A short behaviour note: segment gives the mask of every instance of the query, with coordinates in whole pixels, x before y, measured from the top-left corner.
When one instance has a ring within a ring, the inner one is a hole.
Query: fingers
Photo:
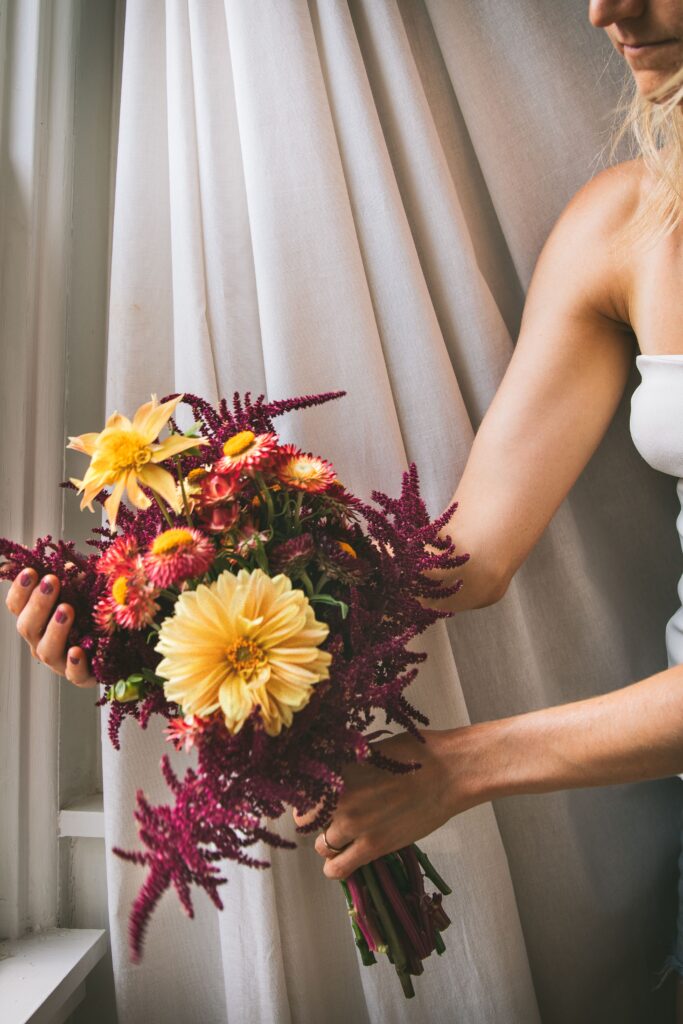
[[[35,648],[36,657],[55,672],[61,675],[65,675],[66,665],[66,655],[65,650],[69,631],[73,621],[73,610],[69,604],[59,604],[45,627],[43,634]]]
[[[87,656],[81,647],[72,647],[67,651],[65,669],[65,674],[68,681],[79,687],[84,688],[93,687],[97,685],[97,680],[90,672]]]
[[[348,833],[344,833],[335,820],[327,826],[325,830],[318,835],[315,841],[314,847],[317,853],[323,857],[329,859],[339,855],[354,840]]]
[[[17,632],[26,640],[35,656],[37,647],[46,629],[59,593],[59,582],[56,576],[48,575],[38,582],[37,575],[31,571],[30,578],[23,573],[19,577],[19,586],[24,588],[24,592],[30,592],[26,600],[23,593],[17,592],[16,596],[17,606]],[[17,580],[11,589],[13,590]]]
[[[383,854],[391,851],[376,849],[364,836],[352,842],[342,853],[326,859],[323,870],[327,878],[338,880],[345,879],[361,866],[369,863]]]
[[[293,815],[296,826],[299,828],[305,827],[314,821],[320,812],[322,806],[322,802],[320,802],[311,810],[301,815],[295,808],[293,811]]]
[[[6,605],[9,611],[16,616],[23,610],[31,595],[38,581],[37,575],[33,569],[26,569],[21,572],[12,583],[6,597]]]
[[[59,593],[59,579],[53,575],[48,575],[39,580],[37,573],[30,568],[20,573],[11,586],[6,599],[7,608],[17,617],[17,630],[30,646],[33,656],[59,675],[64,676],[75,685],[81,687],[94,687],[97,682],[90,672],[87,656],[80,647],[67,648],[68,635],[73,623],[74,610],[68,603],[57,604]]]

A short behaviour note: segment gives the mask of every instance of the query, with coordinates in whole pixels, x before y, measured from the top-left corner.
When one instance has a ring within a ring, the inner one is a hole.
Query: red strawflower
[[[216,553],[214,545],[208,537],[197,529],[181,527],[168,529],[157,535],[143,559],[144,569],[150,581],[158,587],[163,589],[191,577],[201,575],[209,569],[215,558]]]
[[[218,473],[232,473],[249,472],[262,469],[271,461],[278,448],[277,436],[273,432],[269,432],[256,435],[250,430],[244,430],[228,439],[223,445],[223,457],[216,462],[213,467],[214,471]]]
[[[336,480],[336,473],[331,463],[320,457],[301,451],[292,445],[285,445],[280,450],[280,456],[276,468],[276,475],[283,485],[306,492],[322,492],[328,490]]]
[[[199,501],[202,507],[211,506],[229,501],[241,490],[237,473],[232,473],[209,473],[200,480],[200,488]]]
[[[114,614],[114,603],[109,595],[98,601],[93,610],[93,620],[99,632],[103,633],[107,635],[112,635],[116,628],[116,620]]]
[[[138,569],[140,564],[139,553],[139,545],[137,539],[130,534],[120,536],[104,551],[96,564],[96,571],[113,579],[125,575],[130,575]]]
[[[230,530],[235,525],[239,518],[240,514],[240,508],[235,501],[225,505],[216,505],[206,509],[202,512],[201,519],[201,523],[202,527],[212,533],[220,534]]]
[[[206,720],[194,715],[187,715],[183,717],[172,718],[169,722],[168,728],[164,730],[166,740],[172,742],[177,751],[184,749],[187,753],[193,748],[198,736],[205,731],[207,724]]]
[[[155,600],[158,593],[138,572],[132,576],[122,575],[115,579],[112,585],[110,601],[110,606],[114,619],[118,625],[126,629],[139,630],[151,624],[159,611],[159,607]],[[102,621],[106,619],[104,608],[100,614]]]

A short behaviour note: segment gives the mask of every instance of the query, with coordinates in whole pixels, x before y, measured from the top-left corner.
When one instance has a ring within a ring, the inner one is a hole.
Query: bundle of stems
[[[427,856],[415,843],[394,853],[385,856],[355,871],[342,884],[356,944],[365,967],[376,963],[375,953],[386,954],[394,966],[406,998],[415,996],[412,977],[424,973],[423,961],[435,951],[440,956],[446,949],[441,933],[452,923],[442,906],[442,895],[449,895],[452,891],[435,869]],[[424,886],[425,877],[438,889],[436,893],[428,894]]]

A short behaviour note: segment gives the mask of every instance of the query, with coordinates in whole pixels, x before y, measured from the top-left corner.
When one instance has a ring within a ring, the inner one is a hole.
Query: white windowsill
[[[87,976],[107,950],[106,932],[96,929],[52,929],[41,933],[31,934],[19,939],[0,942],[0,1002],[3,1024],[56,1024],[65,1020],[82,999],[85,992],[84,982]]]
[[[95,838],[104,838],[104,819],[102,794],[94,794],[77,800],[59,812],[58,825],[60,837]]]

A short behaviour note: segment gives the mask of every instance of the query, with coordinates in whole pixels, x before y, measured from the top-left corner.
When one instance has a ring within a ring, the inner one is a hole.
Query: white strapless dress
[[[643,380],[632,395],[630,428],[634,443],[640,454],[653,468],[677,478],[677,492],[682,508],[676,522],[683,549],[683,355],[641,355],[635,360]],[[667,623],[665,636],[669,666],[683,663],[683,607],[680,607]],[[683,606],[683,575],[678,583],[678,595]]]

